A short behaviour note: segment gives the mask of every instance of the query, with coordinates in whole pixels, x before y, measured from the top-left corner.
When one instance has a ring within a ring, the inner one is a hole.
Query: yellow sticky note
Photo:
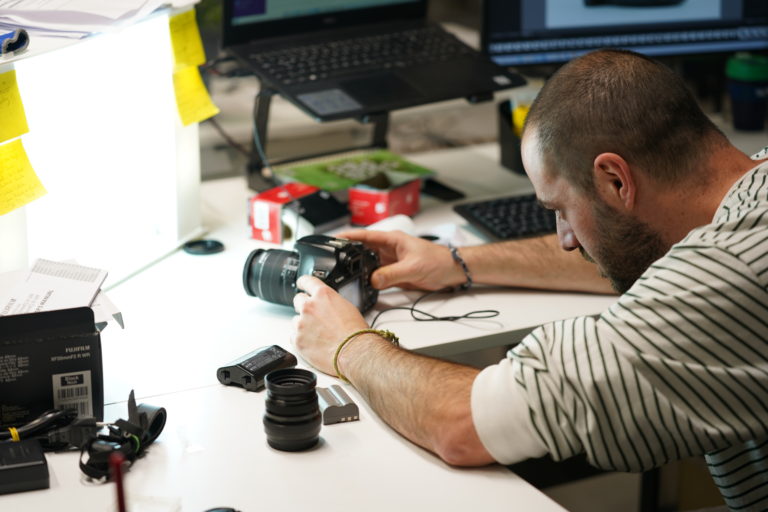
[[[26,117],[16,79],[16,72],[13,70],[0,74],[0,143],[4,142],[19,136],[27,132],[28,128]]]
[[[182,122],[185,126],[202,121],[219,113],[219,109],[214,105],[206,89],[199,72],[197,66],[189,66],[175,71],[173,77],[177,106]]]
[[[521,136],[523,127],[530,108],[530,105],[518,105],[513,109],[512,113],[512,117],[513,127],[515,135],[519,137]]]
[[[3,215],[23,206],[45,194],[46,191],[33,169],[20,139],[0,145],[0,215]]]
[[[198,66],[205,62],[205,55],[195,15],[195,10],[193,9],[171,17],[169,22],[171,38],[174,52],[175,64],[176,69],[190,65]]]

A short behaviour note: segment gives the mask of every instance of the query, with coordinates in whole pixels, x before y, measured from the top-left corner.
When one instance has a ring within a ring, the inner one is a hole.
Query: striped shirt
[[[554,322],[534,330],[499,363],[480,372],[472,388],[472,420],[485,447],[494,458],[505,465],[548,453],[558,461],[584,452],[592,465],[608,470],[642,471],[682,458],[703,455],[730,510],[768,510],[768,162],[763,162],[740,178],[725,196],[710,224],[696,228],[654,263],[619,300],[598,318],[582,317]],[[752,158],[768,158],[768,148]]]

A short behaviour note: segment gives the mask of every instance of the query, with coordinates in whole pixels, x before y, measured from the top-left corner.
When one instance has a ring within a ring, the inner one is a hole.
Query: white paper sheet
[[[54,13],[60,16],[63,13],[75,13],[86,18],[99,17],[115,20],[121,19],[138,11],[148,4],[158,7],[167,1],[160,0],[27,0],[0,0],[0,15],[19,14],[32,19],[55,21]]]
[[[50,260],[38,259],[30,270],[21,276],[22,280],[8,287],[7,278],[0,280],[4,285],[0,292],[0,316],[91,306],[107,275],[107,271],[70,263],[55,262]]]
[[[0,0],[0,26],[9,28],[22,27],[34,34],[38,33],[43,35],[73,38],[81,38],[94,33],[104,32],[112,28],[142,19],[159,8],[169,6],[180,8],[195,4],[200,0]]]

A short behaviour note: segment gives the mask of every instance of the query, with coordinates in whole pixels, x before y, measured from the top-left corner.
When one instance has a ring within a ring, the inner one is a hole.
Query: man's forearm
[[[566,252],[560,248],[556,235],[504,242],[461,248],[460,254],[468,266],[476,283],[554,290],[580,291],[599,293],[614,293],[608,280],[601,276],[596,265],[587,261],[576,251]]]
[[[479,370],[473,368],[421,356],[396,348],[378,336],[369,334],[360,336],[343,349],[339,362],[341,370],[381,418],[401,434],[413,442],[435,453],[448,463],[458,465],[483,465],[493,461],[480,442],[472,422],[470,397],[472,384]]]

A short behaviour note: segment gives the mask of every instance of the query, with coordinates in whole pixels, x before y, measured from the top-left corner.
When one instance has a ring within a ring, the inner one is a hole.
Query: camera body
[[[344,297],[351,302],[362,312],[369,310],[377,301],[379,291],[370,286],[370,275],[379,265],[378,255],[360,242],[316,234],[303,237],[295,242],[294,251],[275,249],[257,249],[251,252],[246,261],[243,273],[243,285],[248,294],[270,302],[286,305],[292,305],[293,297],[297,293],[296,280],[303,275],[315,276],[337,291]]]

